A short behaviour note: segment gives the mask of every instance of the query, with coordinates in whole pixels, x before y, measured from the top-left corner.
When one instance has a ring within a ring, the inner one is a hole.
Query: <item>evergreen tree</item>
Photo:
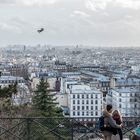
[[[57,108],[56,98],[54,96],[56,95],[52,93],[51,92],[48,88],[49,88],[49,84],[48,84],[47,80],[45,80],[42,78],[37,86],[37,90],[34,92],[33,103],[33,107],[37,112],[36,116],[37,114],[39,115],[47,117],[51,117],[62,116],[62,111],[58,106]]]

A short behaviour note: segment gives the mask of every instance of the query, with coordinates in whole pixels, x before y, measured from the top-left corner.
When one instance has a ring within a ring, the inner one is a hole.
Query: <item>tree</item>
[[[10,85],[7,87],[0,88],[0,101],[1,113],[2,117],[3,115],[6,116],[12,115],[13,110],[14,111],[12,99],[12,96],[16,94],[17,92],[17,88],[16,90],[17,83],[13,84],[15,85]]]
[[[46,78],[46,80],[45,80],[42,78],[37,86],[37,88],[35,92],[34,91],[33,104],[33,109],[39,113],[38,115],[40,115],[46,117],[55,117],[62,116],[62,110],[58,107],[57,106],[55,95],[56,94],[52,93],[51,92],[49,89],[49,85]]]

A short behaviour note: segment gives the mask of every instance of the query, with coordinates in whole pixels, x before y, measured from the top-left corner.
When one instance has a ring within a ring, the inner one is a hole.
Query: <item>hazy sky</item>
[[[0,45],[13,44],[46,44],[44,43],[51,44],[78,44],[101,45],[112,45],[117,46],[122,45],[136,45],[140,46],[140,0],[0,0]],[[35,31],[40,27],[44,27],[45,31],[40,34]]]

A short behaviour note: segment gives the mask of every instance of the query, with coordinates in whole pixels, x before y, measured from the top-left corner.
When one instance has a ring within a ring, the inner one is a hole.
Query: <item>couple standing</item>
[[[113,112],[112,105],[110,104],[108,104],[103,112],[104,120],[104,128],[105,128],[103,132],[104,136],[104,140],[111,140],[113,134],[114,135],[119,134],[119,136],[120,140],[123,140],[122,127],[122,118],[118,110],[114,110]]]

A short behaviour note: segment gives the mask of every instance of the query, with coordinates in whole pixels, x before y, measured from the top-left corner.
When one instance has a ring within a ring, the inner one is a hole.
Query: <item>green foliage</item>
[[[10,85],[7,87],[0,88],[0,98],[11,98],[13,94],[16,94],[17,93],[16,84],[12,85]]]
[[[50,92],[49,88],[49,84],[48,84],[47,80],[44,80],[43,78],[39,81],[41,82],[37,85],[37,89],[34,94],[33,101],[33,109],[39,113],[40,114],[39,116],[49,117],[53,117],[62,116],[62,110],[59,108],[57,106],[58,102],[57,104],[56,101],[55,94]]]
[[[12,96],[16,94],[17,92],[17,87],[16,89],[17,83],[13,84],[15,85],[10,85],[7,87],[0,88],[0,110],[1,114],[5,116],[9,116],[13,114],[14,110],[14,108],[12,102]]]

